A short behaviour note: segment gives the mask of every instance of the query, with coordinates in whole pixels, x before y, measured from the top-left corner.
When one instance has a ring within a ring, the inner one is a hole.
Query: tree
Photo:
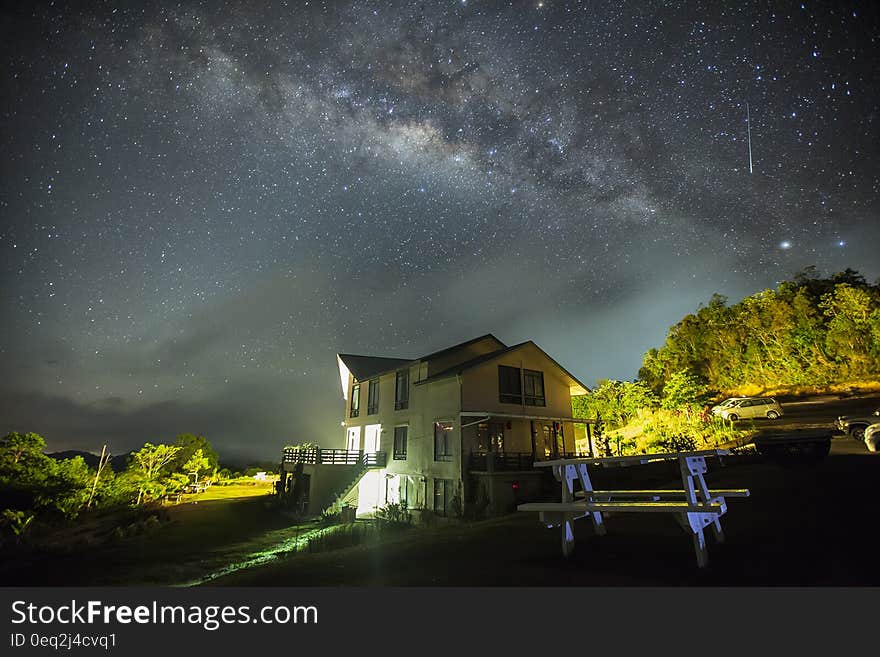
[[[205,470],[212,470],[218,466],[218,456],[205,436],[199,436],[189,433],[177,435],[174,444],[179,450],[172,462],[169,468],[173,471],[181,471],[188,472],[184,466],[193,456],[197,450],[201,450],[202,454],[208,461],[208,466]]]
[[[14,432],[0,438],[0,508],[27,513],[44,513],[73,517],[79,512],[88,496],[88,489],[93,475],[81,457],[58,461],[42,453],[46,443],[38,433],[23,434]]]
[[[880,365],[880,287],[867,283],[862,275],[850,268],[823,279],[814,266],[794,274],[794,280],[781,282],[775,290],[764,290],[728,307],[723,297],[714,294],[708,305],[685,317],[671,328],[663,345],[646,353],[639,375],[659,394],[674,374],[686,370],[699,377],[712,389],[733,392],[748,387],[779,389],[792,386],[825,386],[829,384],[876,380]]]
[[[823,296],[820,305],[828,318],[825,343],[829,352],[840,364],[840,368],[853,377],[878,371],[876,354],[873,353],[872,344],[876,326],[873,320],[880,305],[880,295],[871,291],[845,283],[840,283],[835,286],[833,291]]]
[[[687,370],[681,370],[670,377],[663,389],[662,407],[667,410],[684,409],[688,411],[695,406],[703,406],[709,398],[708,387],[696,376]]]
[[[31,432],[24,434],[12,432],[0,439],[0,460],[11,465],[17,465],[24,460],[32,459],[39,459],[45,456],[42,451],[45,447],[45,440],[38,434]]]
[[[612,428],[622,427],[642,409],[656,406],[658,400],[652,391],[644,381],[631,382],[612,380],[602,380],[594,391],[588,394],[572,398],[572,407],[574,416],[579,418],[594,419],[600,414]]]
[[[167,468],[181,449],[179,446],[171,446],[162,444],[156,445],[147,442],[142,449],[133,453],[131,465],[138,477],[139,482],[137,499],[136,504],[140,504],[145,497],[159,497],[165,489],[162,483],[163,474],[166,474]]]
[[[201,448],[198,448],[192,456],[183,466],[183,473],[187,474],[192,473],[196,473],[196,478],[198,481],[199,475],[202,471],[206,471],[210,469],[209,459],[205,456],[204,456]]]

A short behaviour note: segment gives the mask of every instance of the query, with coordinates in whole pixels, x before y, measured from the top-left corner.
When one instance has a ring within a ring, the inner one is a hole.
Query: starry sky
[[[491,331],[508,345],[531,338],[590,386],[599,378],[633,379],[646,349],[661,346],[669,327],[717,291],[736,301],[815,264],[824,275],[852,266],[873,281],[878,277],[878,14],[872,2],[598,2],[439,0],[416,2],[182,2],[17,3],[2,10],[0,230],[0,431],[39,431],[51,450],[109,448],[116,454],[186,432],[205,434],[225,458],[276,458],[284,443],[340,441],[343,412],[335,352],[412,358]]]

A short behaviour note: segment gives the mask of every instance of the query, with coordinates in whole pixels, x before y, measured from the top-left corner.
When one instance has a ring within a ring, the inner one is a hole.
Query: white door
[[[360,435],[361,427],[350,427],[347,431],[347,436],[346,449],[352,451],[358,451],[360,448]]]
[[[373,425],[369,425],[365,427],[364,441],[364,445],[363,449],[365,453],[375,452],[379,450],[381,425],[377,424]]]

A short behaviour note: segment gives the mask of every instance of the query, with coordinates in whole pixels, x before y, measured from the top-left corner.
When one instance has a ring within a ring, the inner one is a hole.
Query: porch
[[[483,508],[488,515],[496,515],[515,510],[518,503],[526,499],[534,499],[554,485],[545,469],[533,467],[536,461],[593,455],[591,420],[563,417],[498,413],[462,412],[461,425],[465,495],[466,504],[471,505],[480,513]]]

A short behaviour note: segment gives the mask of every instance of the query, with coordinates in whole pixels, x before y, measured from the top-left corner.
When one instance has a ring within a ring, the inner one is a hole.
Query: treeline
[[[663,346],[649,351],[644,357],[639,376],[655,393],[660,394],[668,380],[676,373],[688,372],[698,377],[712,390],[720,392],[820,388],[832,385],[874,381],[880,380],[880,285],[867,283],[862,274],[850,269],[821,279],[815,267],[809,267],[794,276],[793,280],[782,282],[776,290],[765,290],[730,306],[722,295],[714,295],[708,305],[685,317],[671,329]]]
[[[45,441],[39,434],[14,432],[0,438],[0,544],[23,537],[35,521],[48,523],[75,518],[86,509],[98,509],[119,506],[135,506],[156,501],[169,494],[181,491],[190,482],[193,472],[196,478],[223,476],[218,470],[217,455],[205,437],[188,434],[180,434],[172,445],[148,443],[132,454],[125,469],[117,473],[104,462],[91,469],[81,456],[62,460],[52,458],[44,453]]]

